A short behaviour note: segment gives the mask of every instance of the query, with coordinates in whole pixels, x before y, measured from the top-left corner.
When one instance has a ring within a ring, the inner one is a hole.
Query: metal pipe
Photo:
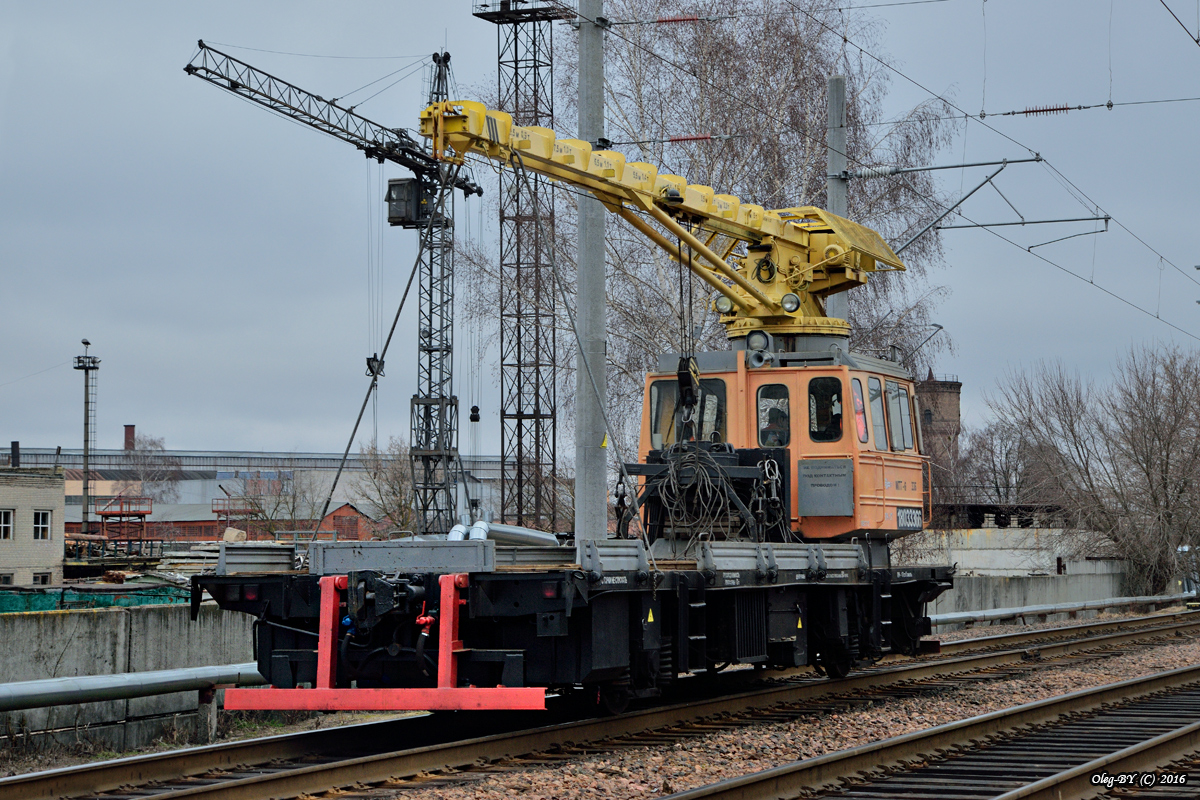
[[[732,268],[689,231],[684,228],[654,203],[647,204],[647,211],[666,228],[709,262],[715,269],[735,283],[768,309],[779,311],[779,305],[764,294],[743,276]]]
[[[559,541],[554,534],[525,527],[491,522],[488,527],[487,538],[494,540],[499,544],[509,545],[544,546],[559,547]]]
[[[0,712],[91,702],[125,699],[184,691],[209,689],[220,684],[234,684],[247,686],[262,685],[268,682],[260,675],[256,661],[246,663],[103,675],[97,675],[27,681],[0,684]]]
[[[967,163],[961,164],[906,168],[894,167],[870,167],[847,172],[842,175],[847,178],[874,178],[909,173],[950,169],[959,169],[983,166],[993,166],[1001,164],[1012,164],[1021,163],[1040,162],[1044,159],[1038,155],[1032,158],[1020,159],[1012,159],[1005,161],[991,161]]]
[[[1155,604],[1186,600],[1196,596],[1195,591],[1180,594],[1153,596],[1123,597],[1063,604],[1054,604],[929,615],[934,626],[981,621],[989,621],[1016,617],[1045,615],[1085,610],[1097,610],[1126,605]]]
[[[675,244],[659,233],[634,213],[624,206],[617,206],[617,213],[644,235],[673,257],[678,259],[678,250]],[[702,279],[744,311],[750,310],[750,304],[739,294],[719,280],[712,270],[696,268],[692,262],[686,265]]]
[[[1112,218],[1108,215],[1099,217],[1073,218],[1037,220],[1014,222],[982,223],[977,223],[961,225],[952,225],[938,226],[938,230],[969,228],[980,228],[1010,226],[1019,226],[1045,224],[1104,221],[1109,222]]]
[[[987,184],[1003,170],[1008,163],[1005,163],[975,187],[968,192],[954,204],[946,208],[946,210],[923,228],[915,235],[894,251],[898,255],[915,241],[935,226],[955,209],[976,192]]]

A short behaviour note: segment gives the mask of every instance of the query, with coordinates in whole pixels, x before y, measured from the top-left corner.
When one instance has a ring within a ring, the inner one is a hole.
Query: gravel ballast
[[[822,713],[788,722],[763,724],[703,735],[670,745],[637,747],[579,758],[552,765],[533,765],[456,783],[407,788],[397,797],[431,800],[507,800],[518,794],[525,800],[559,800],[575,798],[639,798],[667,794],[795,761],[1090,687],[1195,664],[1200,658],[1200,641],[1186,640],[1070,665],[1041,668],[1026,677],[964,685],[920,697],[883,701],[876,705],[845,711]]]

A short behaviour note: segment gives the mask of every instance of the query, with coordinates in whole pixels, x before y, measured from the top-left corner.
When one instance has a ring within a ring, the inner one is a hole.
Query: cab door
[[[747,372],[747,390],[745,399],[748,425],[746,448],[782,448],[788,451],[778,464],[788,499],[789,516],[794,523],[796,516],[794,472],[798,449],[796,445],[803,425],[802,407],[798,399],[799,377],[795,369],[767,369]]]

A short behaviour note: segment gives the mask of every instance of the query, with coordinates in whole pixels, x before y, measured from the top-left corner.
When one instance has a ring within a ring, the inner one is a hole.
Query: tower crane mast
[[[185,68],[185,72],[266,108],[354,145],[369,158],[394,163],[411,171],[415,178],[388,181],[389,223],[420,230],[418,389],[412,400],[410,449],[420,532],[446,532],[453,523],[456,501],[453,476],[459,467],[457,444],[457,400],[452,387],[453,276],[453,208],[440,215],[432,214],[441,185],[452,174],[445,163],[437,160],[403,128],[387,127],[206,45],[201,39],[198,53]],[[434,72],[427,103],[447,102],[449,53],[434,54]],[[452,185],[466,196],[482,194],[482,189],[467,177],[455,176]],[[368,358],[368,369],[382,374],[383,364],[376,358]]]

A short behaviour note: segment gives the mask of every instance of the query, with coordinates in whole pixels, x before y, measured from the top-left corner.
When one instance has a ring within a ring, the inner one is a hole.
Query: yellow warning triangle
[[[652,610],[649,610],[648,615],[648,623],[654,622],[654,619]]]
[[[801,629],[802,627],[802,619],[798,617],[797,629]]]
[[[608,437],[606,432],[605,434],[602,441],[601,447],[603,448],[607,448],[608,444]]]

